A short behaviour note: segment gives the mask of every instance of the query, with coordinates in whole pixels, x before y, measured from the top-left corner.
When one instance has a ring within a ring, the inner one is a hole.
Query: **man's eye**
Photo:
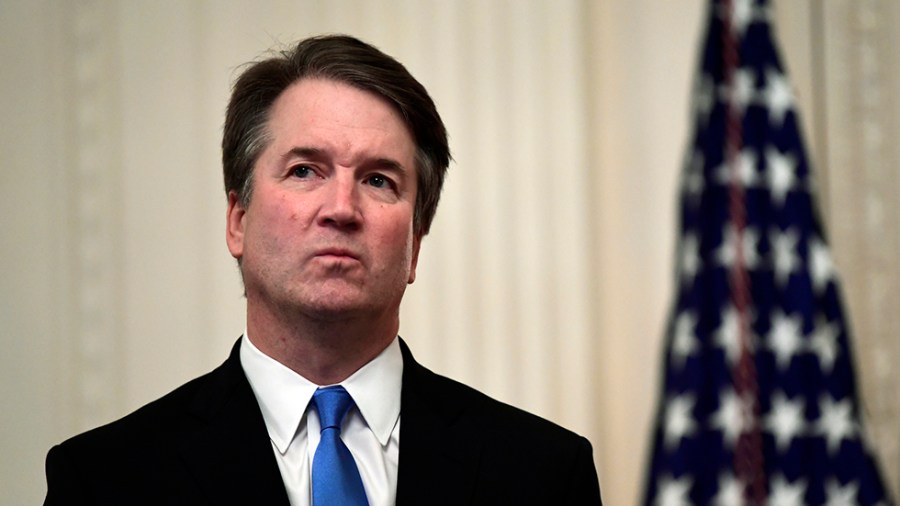
[[[308,166],[303,165],[292,168],[292,176],[300,178],[306,178],[312,175],[312,169]]]
[[[373,175],[368,178],[368,184],[374,187],[379,188],[385,188],[390,186],[389,180],[385,177],[380,175]]]

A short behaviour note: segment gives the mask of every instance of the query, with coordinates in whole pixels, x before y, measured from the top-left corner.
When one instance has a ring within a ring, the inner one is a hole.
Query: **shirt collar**
[[[391,434],[400,417],[403,362],[398,336],[390,343],[379,355],[341,383],[352,397],[365,421],[383,447],[390,441]]]
[[[240,349],[241,363],[259,404],[271,439],[279,451],[284,454],[290,446],[307,411],[311,398],[318,386],[274,359],[266,355],[253,345],[245,330]],[[386,445],[399,418],[402,380],[403,361],[398,338],[396,338],[377,356],[341,383],[351,396],[367,425],[381,444]]]

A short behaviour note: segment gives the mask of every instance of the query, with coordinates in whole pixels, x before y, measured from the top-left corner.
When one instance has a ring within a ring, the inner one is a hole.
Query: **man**
[[[223,142],[223,164],[227,196],[226,241],[242,272],[247,302],[247,328],[224,365],[118,421],[75,437],[53,448],[47,457],[48,504],[407,504],[600,504],[599,486],[588,441],[545,420],[503,404],[420,366],[398,335],[400,304],[406,285],[413,282],[421,241],[431,225],[450,158],[445,128],[426,90],[396,61],[367,44],[343,35],[306,39],[291,50],[249,66],[236,81],[227,111]]]

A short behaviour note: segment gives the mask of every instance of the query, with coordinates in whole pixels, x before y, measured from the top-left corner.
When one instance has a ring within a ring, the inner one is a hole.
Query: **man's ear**
[[[415,280],[416,276],[416,270],[417,264],[421,243],[422,237],[415,234],[413,241],[410,268],[408,280],[408,284],[412,284]]]
[[[239,260],[242,258],[244,246],[243,242],[244,234],[244,219],[246,211],[238,194],[234,191],[229,191],[228,196],[226,219],[226,241],[229,251],[233,257]]]

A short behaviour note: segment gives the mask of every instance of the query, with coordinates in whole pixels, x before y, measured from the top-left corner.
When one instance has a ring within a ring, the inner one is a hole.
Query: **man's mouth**
[[[360,256],[348,249],[342,248],[325,248],[320,250],[316,251],[315,256],[320,257],[326,257],[345,258],[349,259],[358,260]]]

